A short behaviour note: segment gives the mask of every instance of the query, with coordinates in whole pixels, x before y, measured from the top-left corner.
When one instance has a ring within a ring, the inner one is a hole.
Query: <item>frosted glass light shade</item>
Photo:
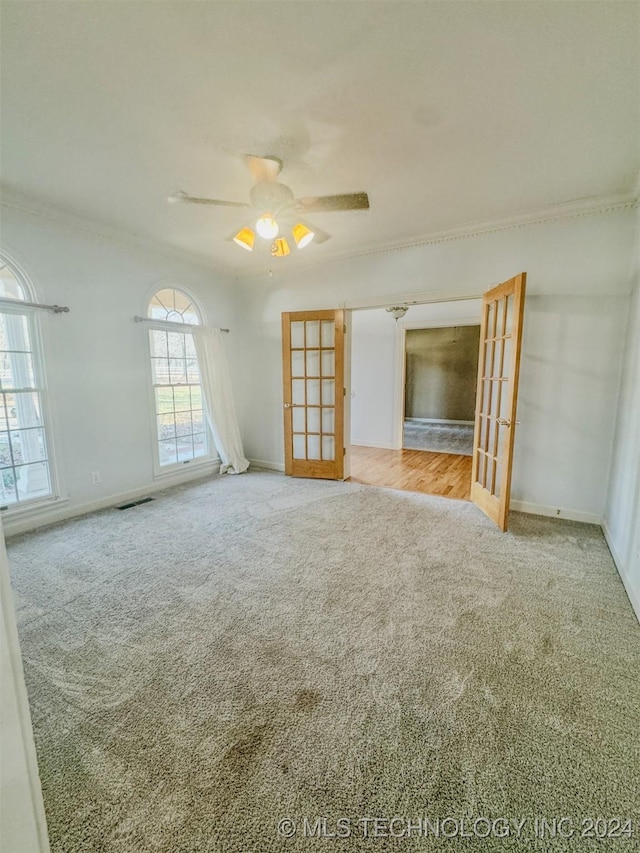
[[[308,245],[313,239],[315,235],[314,232],[305,225],[301,223],[297,223],[292,229],[292,233],[298,249],[301,249]]]
[[[272,214],[266,213],[257,220],[256,229],[259,235],[265,239],[272,239],[276,237],[279,231],[279,226]]]
[[[249,251],[252,251],[254,246],[255,236],[254,232],[249,228],[242,228],[233,238],[234,242],[241,247]]]
[[[274,257],[282,257],[286,256],[290,254],[290,249],[286,239],[284,238],[280,238],[273,241],[271,248],[271,255]]]

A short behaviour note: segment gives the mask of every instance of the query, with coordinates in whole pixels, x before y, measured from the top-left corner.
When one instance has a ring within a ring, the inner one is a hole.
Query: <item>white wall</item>
[[[274,266],[274,276],[243,280],[247,309],[244,359],[252,377],[245,377],[240,392],[248,457],[281,466],[283,458],[280,315],[283,311],[372,304],[375,299],[391,305],[397,295],[443,293],[475,295],[523,270],[529,273],[519,418],[522,423],[516,443],[513,498],[522,508],[598,522],[603,513],[614,426],[611,412],[615,410],[624,327],[628,304],[629,282],[628,265],[634,243],[634,213],[626,211],[527,227],[400,251],[343,260],[297,270]]]
[[[49,849],[44,808],[38,772],[29,708],[15,618],[4,539],[0,522],[0,716],[2,720],[0,731],[0,850],[15,853],[48,853]]]
[[[152,431],[144,325],[133,323],[133,315],[144,314],[147,299],[160,285],[175,284],[190,290],[200,302],[210,323],[230,328],[230,360],[233,365],[237,343],[237,306],[232,282],[209,270],[168,255],[105,238],[40,216],[5,207],[2,217],[2,250],[25,271],[34,287],[39,301],[69,306],[71,313],[61,315],[41,314],[49,397],[54,421],[55,457],[63,495],[69,501],[45,517],[49,519],[153,486]],[[33,525],[31,519],[20,523],[5,516],[6,532]],[[100,471],[102,483],[92,486],[90,472]]]
[[[621,388],[610,482],[603,527],[611,550],[633,606],[640,620],[640,227],[637,251],[633,273],[634,291],[630,302],[628,331],[625,350]]]
[[[351,439],[354,444],[395,449],[401,446],[403,374],[404,351],[400,330],[445,325],[471,321],[479,323],[481,318],[481,300],[473,299],[411,306],[404,318],[396,322],[383,308],[354,311],[352,317],[352,385],[351,414],[352,420]]]

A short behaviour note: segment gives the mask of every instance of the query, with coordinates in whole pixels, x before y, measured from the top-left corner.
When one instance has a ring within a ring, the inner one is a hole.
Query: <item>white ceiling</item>
[[[325,2],[159,2],[50,2],[2,2],[2,182],[10,191],[192,253],[241,272],[259,266],[314,261],[411,241],[444,229],[521,214],[580,198],[632,192],[639,167],[639,4],[622,2]],[[286,165],[280,178],[300,196],[367,190],[371,205],[369,212],[317,214],[308,218],[334,235],[331,241],[271,262],[267,254],[248,254],[225,240],[246,219],[240,210],[166,204],[166,195],[173,190],[245,201],[252,181],[239,155],[246,153],[279,155]]]

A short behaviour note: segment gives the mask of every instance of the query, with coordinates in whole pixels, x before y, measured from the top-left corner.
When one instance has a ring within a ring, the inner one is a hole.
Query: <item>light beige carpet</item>
[[[11,540],[9,550],[25,666],[53,853],[271,853],[275,851],[485,851],[638,850],[640,771],[640,630],[598,527],[514,514],[510,533],[502,535],[472,504],[370,487],[286,479],[277,473],[255,472],[168,491],[153,502],[124,512],[106,511]],[[568,819],[554,839],[537,839],[535,819]],[[605,841],[581,837],[594,818],[607,819]],[[634,838],[615,838],[615,818],[632,818]]]

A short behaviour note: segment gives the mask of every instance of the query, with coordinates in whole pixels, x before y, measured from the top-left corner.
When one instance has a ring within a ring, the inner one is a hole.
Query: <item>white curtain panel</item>
[[[193,332],[207,417],[217,451],[221,459],[220,473],[241,473],[247,470],[250,463],[244,456],[234,403],[232,383],[222,334],[219,329],[203,327],[194,327]]]

